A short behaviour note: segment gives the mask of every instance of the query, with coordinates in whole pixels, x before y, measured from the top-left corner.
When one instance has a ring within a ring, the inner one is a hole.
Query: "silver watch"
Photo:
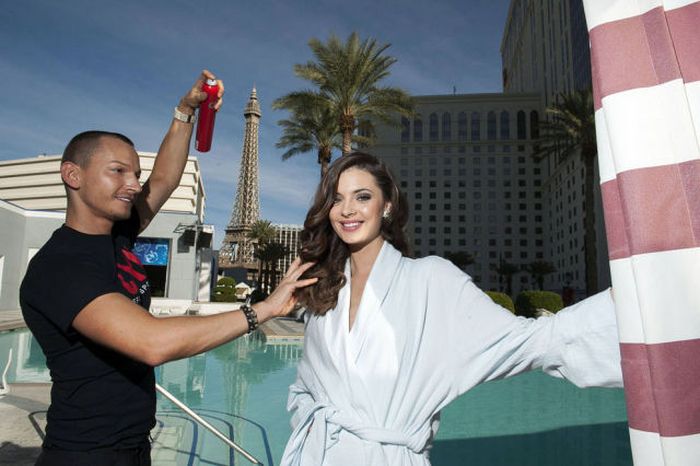
[[[174,118],[184,123],[193,124],[196,120],[196,114],[189,115],[185,113],[180,111],[176,106],[174,109],[173,119]]]

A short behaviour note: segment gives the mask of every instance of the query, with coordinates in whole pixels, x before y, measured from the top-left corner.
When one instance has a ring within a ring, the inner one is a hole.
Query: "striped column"
[[[583,0],[590,36],[600,173],[611,269],[618,319],[631,441],[635,466],[700,466],[700,1],[618,0]]]

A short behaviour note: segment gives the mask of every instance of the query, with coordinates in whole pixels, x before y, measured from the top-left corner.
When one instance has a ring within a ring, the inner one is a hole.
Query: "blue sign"
[[[137,238],[134,247],[134,252],[139,258],[143,265],[167,266],[169,257],[169,240],[160,238]]]

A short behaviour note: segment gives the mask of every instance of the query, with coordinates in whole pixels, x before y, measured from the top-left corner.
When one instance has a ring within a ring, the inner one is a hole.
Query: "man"
[[[200,90],[205,79],[216,79],[206,69],[176,107],[173,120],[160,146],[150,178],[141,187],[139,159],[132,142],[124,135],[91,130],[75,136],[66,147],[61,164],[61,173],[68,199],[65,224],[57,230],[30,263],[19,293],[24,319],[44,351],[53,381],[45,440],[37,465],[150,465],[149,431],[155,424],[156,397],[153,367],[170,360],[191,356],[229,341],[254,329],[258,323],[290,311],[296,302],[293,291],[316,280],[297,280],[311,264],[294,263],[278,288],[264,301],[243,309],[211,316],[156,319],[147,312],[150,302],[150,289],[143,266],[131,250],[136,237],[150,222],[179,183],[186,163],[196,108],[207,96]],[[224,85],[219,81],[220,92],[215,108],[220,108]]]

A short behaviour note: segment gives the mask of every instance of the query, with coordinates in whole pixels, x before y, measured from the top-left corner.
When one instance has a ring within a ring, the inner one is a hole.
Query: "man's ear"
[[[80,166],[70,161],[67,161],[62,163],[60,168],[61,176],[64,183],[68,186],[73,189],[79,189],[82,181],[82,174]]]

